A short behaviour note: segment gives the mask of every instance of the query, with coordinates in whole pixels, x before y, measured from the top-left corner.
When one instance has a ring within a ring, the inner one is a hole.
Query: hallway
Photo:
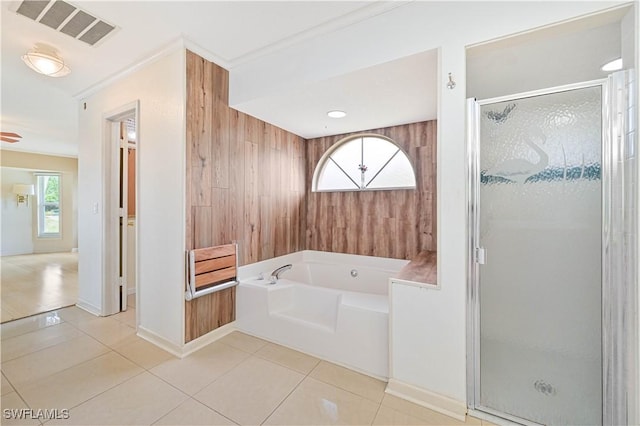
[[[77,283],[78,253],[61,252],[59,253],[52,253],[6,256],[1,257],[0,269],[1,281],[1,319],[2,323],[72,305],[77,302],[78,287]]]

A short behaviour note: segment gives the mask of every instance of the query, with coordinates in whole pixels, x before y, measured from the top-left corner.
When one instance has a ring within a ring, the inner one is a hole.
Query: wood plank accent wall
[[[187,50],[186,64],[187,72],[187,127],[186,250],[224,244],[237,240],[240,266],[301,250],[304,246],[305,212],[305,144],[302,138],[270,124],[228,107],[228,71]],[[235,287],[186,302],[186,330],[185,338],[187,342],[235,319]]]
[[[437,127],[436,120],[307,140],[307,182],[308,186],[307,207],[306,249],[395,258],[410,259],[422,251],[433,251],[437,250],[436,227],[436,136]],[[311,184],[316,165],[326,150],[341,139],[357,133],[376,133],[390,138],[406,152],[416,172],[417,190],[402,190],[347,192],[311,192]]]

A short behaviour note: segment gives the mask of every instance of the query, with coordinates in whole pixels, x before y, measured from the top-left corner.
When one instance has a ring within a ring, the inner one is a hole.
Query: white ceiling
[[[4,1],[0,3],[2,47],[2,98],[0,124],[3,131],[18,132],[24,139],[15,145],[2,142],[2,148],[73,156],[77,155],[77,95],[139,63],[178,39],[185,39],[208,52],[221,65],[229,69],[272,51],[339,29],[402,6],[405,2],[306,1],[302,2],[184,1],[69,1],[74,5],[118,27],[116,31],[93,47],[15,13],[20,1]],[[436,55],[432,52],[406,58],[312,84],[299,91],[252,102],[242,106],[243,111],[284,127],[304,137],[310,137],[435,118],[436,95],[435,90]],[[23,64],[20,57],[37,43],[46,43],[56,48],[72,70],[70,76],[54,79],[36,74]],[[331,108],[345,108],[350,115],[341,122],[329,122],[325,114]]]

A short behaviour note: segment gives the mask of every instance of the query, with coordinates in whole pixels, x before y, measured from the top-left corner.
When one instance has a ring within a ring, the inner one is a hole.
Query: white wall
[[[21,204],[18,206],[16,196],[12,191],[14,184],[35,184],[35,179],[32,172],[22,169],[18,169],[6,167],[1,167],[1,228],[0,255],[5,256],[9,255],[28,254],[33,253],[33,241],[32,236],[34,201],[34,197],[29,196],[29,205]]]
[[[414,2],[342,30],[335,31],[308,42],[302,42],[232,69],[230,77],[230,102],[238,107],[252,99],[302,87],[306,82],[321,80],[434,48],[440,48],[438,136],[438,194],[439,276],[441,290],[432,292],[422,300],[421,309],[430,313],[430,321],[416,323],[416,333],[431,343],[433,349],[426,358],[417,361],[408,371],[412,382],[427,390],[466,402],[466,347],[465,343],[466,275],[466,207],[465,174],[466,168],[465,145],[465,52],[466,46],[601,10],[621,3],[603,2]],[[445,85],[449,71],[458,84],[454,90],[446,90]]]
[[[185,203],[184,199],[185,171],[185,90],[186,80],[185,55],[183,48],[177,48],[83,100],[79,104],[79,285],[79,305],[104,314],[106,298],[112,296],[103,294],[104,260],[104,182],[103,176],[105,163],[103,141],[106,114],[135,101],[139,101],[137,190],[138,246],[138,305],[139,327],[177,346],[183,346],[184,264]]]
[[[486,44],[469,49],[467,57],[467,97],[474,97],[479,100],[569,84],[606,78],[609,73],[601,70],[602,65],[621,56],[621,40],[620,21],[602,24],[585,29],[578,25],[559,34],[557,29],[542,30],[509,39]]]
[[[24,244],[19,253],[42,253],[70,251],[77,246],[77,174],[78,166],[76,158],[30,153],[3,149],[0,161],[2,167],[25,172],[29,176],[22,178],[22,182],[13,183],[29,183],[36,184],[35,172],[49,172],[60,173],[62,184],[61,190],[62,200],[61,208],[62,214],[61,238],[38,238],[37,231],[37,213],[35,196],[30,198],[29,217],[29,250]],[[15,221],[10,211],[3,211],[2,220],[3,225],[2,244],[2,254],[18,254],[6,250],[26,238],[25,222]],[[3,177],[3,186],[9,183]],[[13,188],[7,187],[8,192]]]

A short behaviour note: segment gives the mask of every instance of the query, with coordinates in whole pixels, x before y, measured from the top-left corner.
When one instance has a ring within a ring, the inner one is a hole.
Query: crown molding
[[[115,73],[104,79],[73,95],[73,98],[77,100],[83,100],[101,90],[141,69],[147,65],[156,61],[180,49],[184,49],[185,46],[184,37],[180,36],[162,47],[156,50],[149,55],[139,60],[132,65],[122,70]]]
[[[413,2],[414,0],[393,0],[387,1],[375,2],[349,13],[322,23],[277,41],[269,45],[254,50],[228,61],[230,69],[291,46],[314,38],[326,34],[336,31],[357,23],[385,13]]]

